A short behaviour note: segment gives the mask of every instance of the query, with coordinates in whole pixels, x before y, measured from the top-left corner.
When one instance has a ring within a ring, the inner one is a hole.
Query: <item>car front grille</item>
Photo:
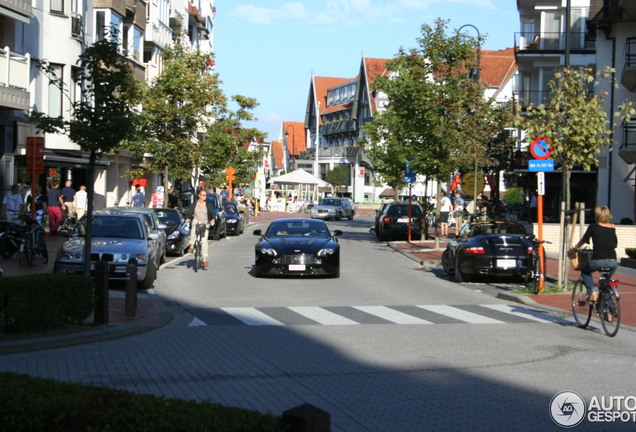
[[[278,261],[279,264],[307,264],[305,265],[319,264],[322,262],[314,256],[305,254],[298,255],[282,255]]]
[[[91,261],[93,262],[99,261],[100,259],[107,262],[111,262],[115,260],[114,255],[109,253],[98,254],[96,253],[91,253]]]

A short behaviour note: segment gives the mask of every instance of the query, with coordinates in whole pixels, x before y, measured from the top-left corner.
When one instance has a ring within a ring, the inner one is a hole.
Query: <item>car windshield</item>
[[[143,239],[143,234],[141,222],[139,219],[128,217],[120,217],[104,215],[100,215],[93,218],[92,229],[92,237],[99,237],[123,238],[130,239]],[[84,223],[78,223],[75,230],[81,235],[85,235]]]
[[[525,235],[526,231],[522,225],[515,223],[499,222],[491,223],[485,222],[487,223],[477,223],[472,225],[469,234],[469,236],[492,234],[516,234]]]
[[[213,205],[213,207],[218,208],[219,206],[218,202],[218,198],[216,194],[213,194],[211,193],[206,196],[206,201],[212,203]]]
[[[320,221],[299,221],[291,222],[279,221],[271,224],[267,231],[266,237],[297,236],[327,238],[331,236],[326,225]]]
[[[160,211],[156,211],[158,217],[161,222],[167,225],[173,225],[180,224],[180,220],[179,216],[176,212],[170,211],[166,211],[158,210]]]
[[[323,199],[320,203],[320,205],[331,206],[341,206],[341,201],[336,199]]]

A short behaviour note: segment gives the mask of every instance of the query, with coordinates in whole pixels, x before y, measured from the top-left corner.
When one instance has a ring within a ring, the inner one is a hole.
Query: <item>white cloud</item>
[[[284,3],[279,9],[258,7],[253,5],[238,5],[231,14],[232,15],[248,22],[258,24],[272,24],[276,21],[292,19],[305,19],[309,16],[303,4],[299,2],[292,2],[288,3]]]
[[[465,5],[478,7],[490,9],[496,9],[496,6],[494,5],[492,0],[399,0],[398,2],[401,7],[408,9],[425,9],[433,6],[438,3],[452,3]]]

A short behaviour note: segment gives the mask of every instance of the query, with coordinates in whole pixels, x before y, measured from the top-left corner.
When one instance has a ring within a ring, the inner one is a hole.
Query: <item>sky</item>
[[[358,73],[362,57],[392,59],[402,47],[406,49],[415,48],[422,24],[434,25],[438,17],[448,21],[449,32],[468,24],[478,28],[464,27],[462,32],[472,36],[479,34],[485,39],[481,49],[496,50],[510,48],[514,46],[514,33],[520,31],[517,0],[300,0],[296,1],[262,0],[216,0],[214,39],[216,70],[222,82],[221,88],[228,97],[237,94],[255,98],[260,104],[254,111],[258,121],[245,123],[246,127],[255,127],[268,134],[266,141],[279,140],[283,121],[304,122],[309,90],[312,76],[354,78]]]

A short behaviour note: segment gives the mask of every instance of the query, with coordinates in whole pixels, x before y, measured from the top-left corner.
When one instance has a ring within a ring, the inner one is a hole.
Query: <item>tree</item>
[[[439,184],[447,181],[455,170],[469,168],[485,162],[490,163],[487,153],[488,144],[496,133],[503,129],[506,116],[502,114],[503,110],[484,98],[484,87],[467,73],[479,69],[478,54],[481,40],[458,32],[451,36],[446,35],[447,21],[437,19],[435,26],[421,25],[422,37],[418,39],[419,47],[408,50],[401,49],[396,57],[386,64],[390,74],[376,79],[373,88],[386,94],[388,102],[384,110],[377,114],[373,121],[364,126],[370,156],[377,162],[384,151],[387,155],[386,160],[378,166],[380,175],[400,186],[399,176],[403,174],[403,166],[407,159],[411,159],[410,164],[414,172],[437,180]]]
[[[210,72],[210,56],[191,49],[183,39],[183,33],[180,29],[176,34],[176,42],[164,51],[163,70],[145,92],[142,104],[141,123],[141,134],[126,144],[126,149],[134,156],[140,158],[148,154],[145,167],[130,172],[134,176],[142,176],[147,172],[159,172],[163,174],[165,191],[168,189],[170,179],[191,179],[193,171],[199,167],[204,154],[204,148],[199,138],[216,116],[225,109],[226,99],[219,87],[220,81],[218,75]]]
[[[350,185],[350,169],[349,165],[338,165],[326,173],[326,176],[325,180],[335,186],[346,186]]]
[[[133,108],[139,101],[141,94],[141,85],[135,78],[128,60],[120,53],[117,38],[111,34],[111,38],[99,40],[87,48],[79,57],[79,78],[82,84],[82,100],[72,103],[70,119],[59,117],[51,117],[44,113],[35,111],[31,113],[31,119],[39,130],[45,133],[56,133],[66,135],[84,150],[89,152],[87,195],[87,204],[86,221],[92,220],[94,190],[95,164],[98,156],[118,148],[124,140],[131,139],[136,132],[136,121],[139,115]],[[61,88],[68,99],[69,88],[65,88],[60,78],[53,75],[50,67],[45,62],[40,65],[41,70],[50,77],[50,85],[55,85]],[[84,257],[90,256],[92,226],[87,222],[84,249]],[[90,275],[90,260],[84,259],[84,274]]]

